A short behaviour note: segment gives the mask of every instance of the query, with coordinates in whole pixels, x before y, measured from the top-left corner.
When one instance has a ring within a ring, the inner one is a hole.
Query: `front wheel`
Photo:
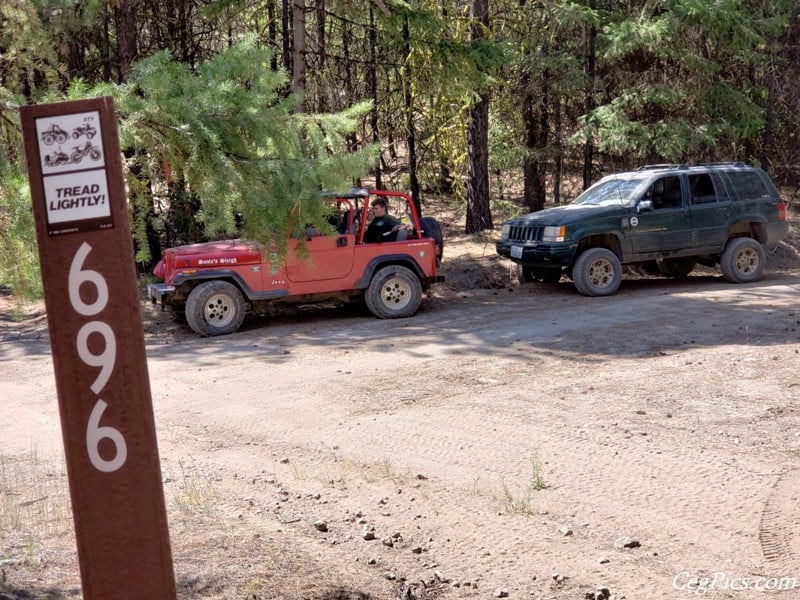
[[[620,285],[622,268],[618,257],[608,249],[599,247],[586,249],[576,260],[572,270],[572,279],[579,293],[586,296],[605,296],[614,294]]]
[[[720,270],[727,281],[734,283],[746,283],[759,280],[763,274],[766,258],[763,247],[757,240],[747,237],[738,237],[730,240],[723,251],[720,261]]]
[[[400,265],[392,265],[380,269],[373,277],[366,291],[365,299],[368,309],[378,318],[399,318],[411,316],[415,313],[421,303],[422,291],[420,282],[416,275],[408,268]]]
[[[245,303],[241,293],[234,285],[224,281],[209,281],[199,285],[190,293],[186,303],[185,317],[190,327],[198,334],[204,336],[213,336],[229,334],[237,330],[242,323],[245,315]]]

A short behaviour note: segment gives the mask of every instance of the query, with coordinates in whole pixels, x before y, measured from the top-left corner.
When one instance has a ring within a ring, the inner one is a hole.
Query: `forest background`
[[[467,234],[495,228],[493,214],[537,210],[566,200],[604,174],[648,163],[743,161],[764,167],[783,189],[800,189],[800,6],[793,0],[113,0],[0,0],[0,287],[22,298],[41,295],[37,254],[19,118],[21,105],[112,95],[117,107],[137,262],[146,273],[166,246],[231,235],[239,225],[247,238],[258,239],[324,218],[319,192],[368,183],[376,187],[408,190],[423,213],[425,195],[445,195],[465,216]]]

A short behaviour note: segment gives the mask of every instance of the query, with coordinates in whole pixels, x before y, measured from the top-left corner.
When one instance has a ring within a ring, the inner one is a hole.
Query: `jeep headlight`
[[[508,239],[510,234],[510,230],[511,228],[510,224],[507,223],[502,226],[501,235],[501,239]]]
[[[566,232],[566,227],[562,225],[563,226],[545,226],[543,229],[542,236],[541,240],[545,242],[562,242],[565,240]]]

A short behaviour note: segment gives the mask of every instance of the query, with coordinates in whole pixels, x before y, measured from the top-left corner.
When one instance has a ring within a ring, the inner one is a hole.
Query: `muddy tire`
[[[579,293],[586,296],[605,296],[615,294],[621,282],[622,267],[618,258],[614,253],[605,248],[588,248],[576,260],[572,270],[572,279]]]
[[[213,336],[229,334],[237,330],[242,324],[245,314],[245,303],[241,293],[234,285],[223,281],[210,281],[201,284],[194,288],[187,299],[185,313],[188,324],[197,334],[204,336]]]
[[[379,318],[400,318],[412,316],[416,311],[421,303],[422,291],[419,279],[410,269],[399,265],[392,265],[379,269],[374,275],[365,295],[366,304],[372,314]]]
[[[727,281],[734,283],[745,283],[757,281],[762,278],[765,265],[766,257],[763,247],[757,240],[747,237],[740,237],[729,240],[722,254],[720,261],[720,270]]]

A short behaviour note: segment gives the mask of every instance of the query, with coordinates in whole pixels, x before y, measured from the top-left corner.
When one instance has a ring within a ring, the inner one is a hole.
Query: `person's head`
[[[373,210],[373,214],[378,217],[386,215],[388,211],[386,199],[382,198],[377,198],[370,204]]]

